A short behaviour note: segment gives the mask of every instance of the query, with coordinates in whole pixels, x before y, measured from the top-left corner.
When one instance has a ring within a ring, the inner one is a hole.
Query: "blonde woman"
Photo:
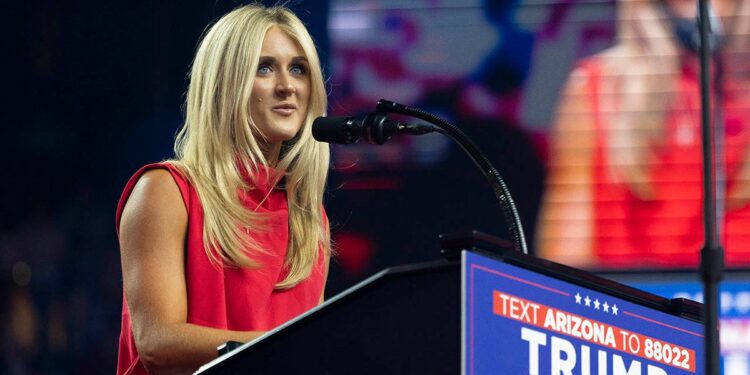
[[[538,255],[580,267],[630,267],[695,266],[698,262],[698,252],[703,243],[699,71],[697,54],[691,50],[690,30],[696,16],[696,2],[692,0],[623,0],[618,3],[618,42],[614,47],[581,62],[571,75],[560,101],[551,141],[551,150],[545,197],[539,223]],[[724,66],[723,103],[725,134],[723,138],[726,161],[726,209],[722,237],[729,265],[750,265],[750,88],[750,30],[750,0],[712,0],[711,4],[722,26],[723,43],[717,53]]]
[[[216,356],[217,346],[229,340],[247,342],[322,302],[330,252],[328,224],[321,202],[329,161],[328,147],[312,139],[310,127],[313,119],[324,114],[327,102],[319,59],[311,37],[299,19],[286,8],[248,5],[228,13],[209,28],[198,48],[191,71],[186,107],[186,121],[175,142],[175,159],[141,168],[128,182],[118,207],[117,217],[124,283],[124,297],[118,365],[118,374],[192,372]]]

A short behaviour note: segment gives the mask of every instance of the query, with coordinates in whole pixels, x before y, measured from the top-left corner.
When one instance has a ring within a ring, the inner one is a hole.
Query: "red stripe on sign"
[[[541,289],[565,296],[570,296],[570,294],[566,292],[553,288],[536,283],[525,280],[521,278],[517,277],[501,272],[492,269],[477,265],[472,265],[471,268],[476,268],[489,273],[509,279],[532,286]]]

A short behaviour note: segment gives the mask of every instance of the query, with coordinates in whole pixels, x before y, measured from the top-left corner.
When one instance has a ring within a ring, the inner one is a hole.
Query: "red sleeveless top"
[[[203,245],[203,210],[196,191],[178,169],[168,163],[158,163],[144,166],[133,175],[126,185],[117,207],[116,222],[119,235],[119,224],[124,207],[137,181],[147,170],[159,168],[168,170],[178,185],[188,216],[188,224],[185,251],[185,270],[188,308],[187,323],[221,329],[241,331],[268,331],[318,305],[323,290],[325,275],[324,256],[320,255],[310,277],[289,290],[276,290],[275,285],[287,275],[283,266],[288,244],[288,210],[285,190],[274,189],[262,175],[252,181],[257,188],[239,194],[246,208],[267,214],[269,231],[253,234],[254,238],[268,252],[252,257],[262,264],[262,268],[254,270],[238,268],[218,268],[211,264]],[[117,374],[148,374],[139,358],[131,328],[131,320],[123,292],[122,316]]]
[[[582,63],[580,67],[588,78],[589,96],[595,123],[596,139],[592,175],[593,212],[594,218],[593,247],[599,267],[695,267],[699,262],[699,250],[703,246],[702,161],[699,84],[696,73],[685,67],[676,87],[678,91],[665,116],[666,126],[663,140],[650,147],[654,153],[648,173],[654,189],[654,198],[646,201],[635,196],[625,184],[613,178],[607,156],[607,129],[612,126],[606,119],[600,102],[602,75],[602,62],[595,57]],[[745,90],[732,89],[733,82],[726,82],[725,97],[722,104],[725,118],[724,148],[726,169],[726,190],[728,191],[737,183],[736,176],[750,145],[750,99]],[[746,205],[725,213],[721,238],[726,250],[726,263],[731,266],[750,265],[750,205]]]

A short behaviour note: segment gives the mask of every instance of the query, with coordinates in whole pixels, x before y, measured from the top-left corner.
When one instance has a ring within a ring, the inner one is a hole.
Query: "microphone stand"
[[[376,111],[380,114],[393,113],[405,115],[421,119],[437,126],[434,130],[448,137],[457,143],[469,156],[485,177],[493,189],[495,196],[500,204],[509,231],[513,239],[516,250],[529,254],[519,215],[509,191],[504,181],[497,170],[473,142],[458,128],[437,116],[421,110],[393,102],[381,99],[377,104]]]
[[[719,370],[720,347],[719,342],[718,319],[719,284],[721,280],[724,262],[723,249],[718,238],[714,165],[714,138],[711,129],[711,112],[710,83],[711,79],[710,70],[711,48],[709,39],[710,27],[708,0],[698,0],[700,41],[700,72],[702,149],[703,163],[703,183],[704,195],[703,199],[704,219],[704,245],[701,251],[701,261],[700,270],[704,291],[705,357],[706,361],[705,368],[707,375],[719,375]],[[715,104],[718,108],[723,104],[719,102]]]

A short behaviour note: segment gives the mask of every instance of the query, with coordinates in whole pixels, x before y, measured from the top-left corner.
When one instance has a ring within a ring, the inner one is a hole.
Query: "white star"
[[[618,315],[618,309],[616,305],[613,305],[612,308],[612,314],[614,315]]]
[[[582,297],[581,296],[578,292],[574,297],[575,297],[576,303],[576,304],[580,304],[581,302]]]
[[[590,307],[590,304],[591,300],[587,295],[584,300],[585,304],[585,306]]]
[[[603,308],[604,312],[609,312],[609,304],[605,301],[603,305]]]
[[[599,308],[600,310],[600,303],[598,299],[598,297],[594,302],[594,306],[595,306],[594,308],[598,310]]]

